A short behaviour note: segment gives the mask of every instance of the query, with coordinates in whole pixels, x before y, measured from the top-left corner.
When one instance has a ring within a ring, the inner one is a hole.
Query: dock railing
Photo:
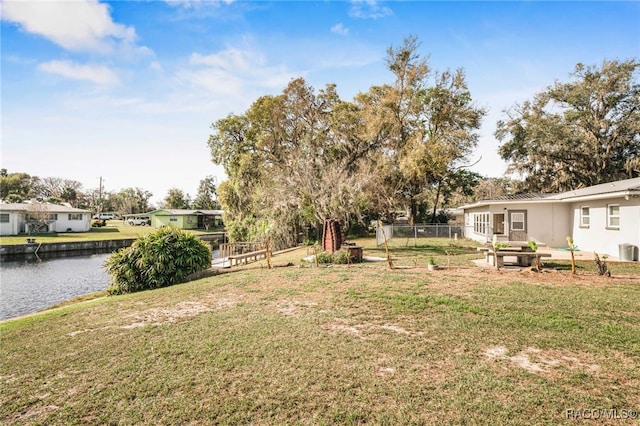
[[[221,243],[219,246],[219,258],[226,258],[230,256],[239,255],[256,251],[261,250],[265,248],[263,242],[234,242],[230,243]]]

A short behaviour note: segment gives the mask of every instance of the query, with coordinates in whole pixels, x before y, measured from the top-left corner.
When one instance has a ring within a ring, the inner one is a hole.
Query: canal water
[[[3,261],[0,265],[0,320],[11,318],[38,311],[67,300],[94,292],[107,290],[110,278],[102,266],[109,254],[94,254],[80,256],[41,260],[33,259],[18,261]]]
[[[110,277],[102,266],[110,253],[106,253],[78,255],[70,257],[58,257],[62,254],[50,254],[50,258],[37,259],[34,255],[24,261],[0,261],[0,320],[12,318],[39,311],[76,297],[99,291],[103,291],[108,288]],[[216,258],[219,254],[218,250],[213,250],[213,257]]]

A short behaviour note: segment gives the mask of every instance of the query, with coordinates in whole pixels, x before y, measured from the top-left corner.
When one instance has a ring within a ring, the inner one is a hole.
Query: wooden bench
[[[551,253],[545,253],[522,251],[508,250],[499,250],[496,252],[490,249],[491,250],[486,251],[487,262],[496,267],[496,260],[499,267],[504,266],[504,256],[512,256],[517,257],[517,262],[518,266],[532,266],[532,259],[538,259],[544,257],[552,257]]]
[[[259,259],[266,258],[266,249],[261,249],[263,250],[259,250],[246,253],[228,256],[229,262],[230,262],[230,266],[234,266],[242,264],[248,264],[249,260],[256,261]]]

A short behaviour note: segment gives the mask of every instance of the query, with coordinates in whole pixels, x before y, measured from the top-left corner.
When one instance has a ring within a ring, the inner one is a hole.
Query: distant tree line
[[[408,212],[409,222],[437,219],[442,208],[474,200],[521,192],[553,192],[640,175],[639,102],[637,77],[638,61],[605,61],[601,69],[578,65],[574,73],[575,81],[567,84],[557,83],[525,103],[506,112],[508,119],[499,122],[495,136],[500,140],[499,153],[509,164],[509,172],[519,174],[519,178],[487,178],[468,170],[475,160],[470,156],[478,141],[478,131],[486,110],[474,104],[463,69],[436,71],[418,53],[419,43],[415,37],[407,37],[400,47],[390,47],[387,52],[387,67],[394,77],[393,83],[373,86],[350,102],[340,99],[333,83],[317,91],[301,78],[292,80],[280,95],[261,96],[242,114],[232,114],[211,124],[213,131],[208,140],[213,162],[224,167],[228,179],[219,185],[218,190],[231,240],[256,240],[268,228],[275,245],[284,246],[294,244],[300,233],[319,228],[325,218],[340,219],[346,226],[378,219],[391,220],[399,212]]]
[[[19,203],[29,200],[43,201],[55,204],[67,203],[73,207],[90,210],[94,212],[113,212],[122,215],[148,212],[158,207],[177,209],[220,209],[217,199],[215,178],[209,176],[201,180],[196,197],[193,201],[182,190],[175,188],[169,190],[165,199],[157,207],[149,203],[153,193],[138,187],[125,188],[118,191],[105,191],[101,188],[85,189],[81,183],[74,180],[55,177],[48,177],[42,178],[22,172],[9,173],[4,167],[0,172],[0,200],[7,203]]]

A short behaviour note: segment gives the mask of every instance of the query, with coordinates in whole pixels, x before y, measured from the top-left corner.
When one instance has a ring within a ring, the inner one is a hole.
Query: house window
[[[474,231],[476,234],[487,235],[489,228],[489,213],[475,213],[474,216]]]
[[[614,229],[619,229],[620,225],[620,205],[607,205],[607,228]]]
[[[590,211],[589,207],[581,207],[580,212],[580,227],[585,228],[589,228],[590,222]]]
[[[176,216],[171,216],[169,220],[171,221],[169,222],[177,222],[178,220]]]
[[[54,221],[58,219],[58,215],[56,214],[50,214],[47,216],[47,220],[52,221]]]
[[[7,213],[3,213],[1,214],[0,215],[0,223],[9,223],[10,221],[10,215]]]
[[[69,214],[68,216],[68,220],[82,220],[82,216],[84,216],[80,213],[77,213],[73,214]]]
[[[523,213],[518,212],[514,212],[512,213],[511,214],[511,230],[514,231],[524,231],[525,229],[525,214]]]

